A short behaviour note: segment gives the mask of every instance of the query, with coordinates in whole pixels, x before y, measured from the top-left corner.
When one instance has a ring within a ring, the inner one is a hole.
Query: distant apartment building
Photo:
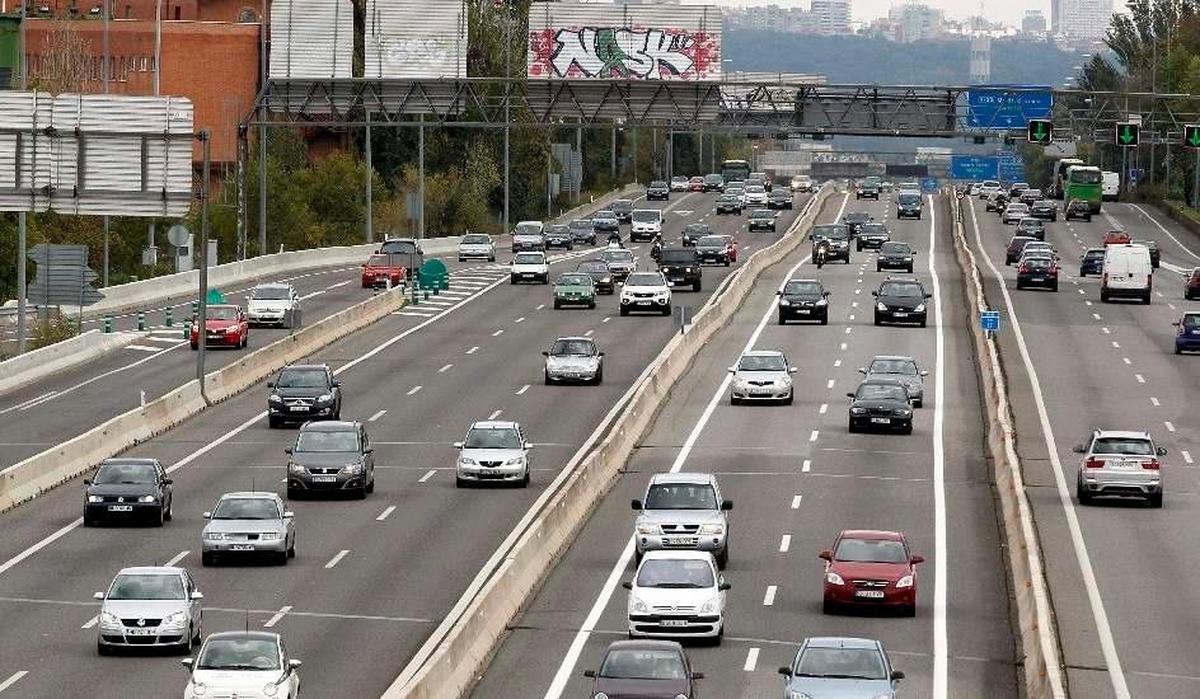
[[[850,0],[811,0],[811,6],[810,10],[819,33],[824,34],[845,34],[850,33]]]
[[[944,16],[942,10],[917,3],[908,3],[898,6],[894,6],[890,9],[888,18],[894,29],[896,41],[906,43],[937,38],[944,34]]]
[[[991,82],[990,69],[990,52],[991,36],[984,34],[972,36],[970,49],[969,80],[970,84],[985,84]]]
[[[1047,25],[1046,18],[1040,10],[1027,10],[1022,20],[1021,31],[1026,34],[1044,34],[1047,30]]]
[[[1112,0],[1051,0],[1051,23],[1053,33],[1073,38],[1103,38],[1110,24],[1113,10]]]

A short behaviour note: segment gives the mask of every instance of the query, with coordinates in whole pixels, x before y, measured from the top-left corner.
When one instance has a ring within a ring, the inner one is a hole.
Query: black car
[[[619,219],[614,210],[603,210],[596,213],[592,218],[593,230],[598,234],[606,234],[615,232],[619,232]]]
[[[1044,257],[1039,256],[1035,257],[1031,256],[1023,259],[1017,271],[1016,284],[1017,289],[1036,287],[1046,288],[1054,292],[1058,291],[1058,274],[1059,268],[1055,260],[1048,256]]]
[[[817,279],[792,279],[785,284],[782,290],[778,291],[778,325],[784,325],[789,320],[814,320],[823,325],[828,325],[829,315],[827,298],[830,294]]]
[[[1019,260],[1024,250],[1025,244],[1034,240],[1031,236],[1016,235],[1011,238],[1006,250],[1005,264],[1010,265]]]
[[[696,248],[679,248],[663,248],[660,253],[659,264],[659,270],[667,280],[671,287],[691,285],[693,291],[700,291],[702,287],[702,270]]]
[[[632,201],[627,199],[618,199],[613,202],[610,208],[612,212],[616,215],[618,222],[624,224],[631,223],[634,206]]]
[[[1158,269],[1160,265],[1160,251],[1156,241],[1147,239],[1131,240],[1132,244],[1138,244],[1147,247],[1149,251],[1152,269]]]
[[[706,263],[730,265],[732,261],[732,251],[730,243],[727,237],[723,235],[709,235],[699,239],[693,249],[697,256],[698,261],[702,264]]]
[[[893,279],[889,278],[882,283],[878,290],[871,292],[875,299],[874,324],[878,326],[886,322],[899,323],[917,323],[921,327],[926,327],[927,317],[926,301],[933,295],[926,292],[921,282],[915,279]]]
[[[1080,256],[1080,266],[1079,277],[1087,277],[1089,274],[1098,276],[1102,274],[1104,260],[1106,252],[1104,248],[1089,248]]]
[[[1065,220],[1079,219],[1090,222],[1092,217],[1091,205],[1085,201],[1077,199],[1073,199],[1068,202],[1064,211],[1064,216]]]
[[[881,186],[879,181],[875,179],[870,178],[860,182],[856,190],[856,200],[866,198],[870,198],[878,200],[880,196]]]
[[[753,231],[759,229],[764,229],[776,232],[777,228],[776,223],[778,215],[769,209],[757,209],[751,212],[748,222],[748,230]]]
[[[144,458],[114,458],[104,460],[89,477],[84,480],[85,487],[83,525],[89,527],[117,520],[149,522],[158,526],[173,518],[172,482],[159,460]]]
[[[268,398],[268,424],[270,428],[279,427],[288,422],[304,422],[316,419],[339,420],[342,403],[341,382],[335,379],[329,365],[289,365],[283,368],[275,379],[267,384],[270,391]]]
[[[890,241],[881,246],[876,259],[878,272],[888,269],[894,270],[898,269],[903,270],[911,274],[914,269],[914,259],[915,253],[910,244],[906,242]]]
[[[913,427],[913,410],[906,387],[896,380],[884,379],[871,379],[861,382],[856,391],[846,394],[851,400],[848,412],[848,431],[853,433],[870,429],[897,430],[905,434],[911,434]]]
[[[1040,199],[1030,204],[1030,216],[1044,220],[1057,221],[1058,211],[1058,207],[1053,201],[1046,199]]]
[[[897,195],[896,204],[896,213],[897,219],[904,218],[914,218],[920,221],[922,214],[922,198],[920,194],[909,192],[903,192]]]
[[[741,214],[743,208],[740,197],[735,194],[730,193],[726,193],[719,196],[716,200],[715,206],[716,214],[724,214],[728,213]]]
[[[610,644],[597,670],[584,670],[584,676],[591,679],[588,697],[697,697],[697,680],[704,679],[704,674],[693,670],[681,645],[675,641],[634,639],[615,641]]]
[[[851,256],[850,247],[850,235],[848,227],[844,224],[825,224],[814,226],[810,237],[812,242],[814,256],[818,247],[823,243],[827,246],[826,258],[827,262],[840,259],[849,265]]]
[[[615,291],[615,283],[613,275],[606,262],[602,260],[587,260],[579,264],[576,270],[578,272],[587,274],[592,277],[597,290],[597,294],[613,294]]]
[[[592,220],[588,219],[577,219],[572,221],[568,224],[572,237],[573,241],[579,243],[586,243],[590,245],[595,245],[597,240],[596,231]]]
[[[668,182],[661,181],[652,181],[648,186],[646,192],[646,198],[648,201],[659,200],[665,201],[669,200],[670,194],[670,188]]]
[[[574,244],[574,236],[569,226],[565,224],[551,224],[546,227],[545,236],[545,249],[560,248],[568,250],[573,250]]]
[[[704,192],[723,192],[725,187],[724,176],[714,173],[713,174],[709,174],[704,177]]]
[[[843,215],[841,222],[846,226],[851,237],[857,235],[859,228],[864,224],[873,220],[873,218],[868,212],[850,212]]]
[[[691,247],[695,245],[697,240],[704,236],[714,234],[711,228],[708,224],[702,223],[693,223],[687,225],[683,230],[681,238],[681,244],[686,247]]]
[[[862,225],[859,229],[856,239],[856,250],[861,251],[865,249],[879,249],[882,245],[890,240],[890,233],[887,228],[883,223],[875,222],[871,222]]]
[[[768,196],[768,200],[767,204],[769,209],[783,209],[792,210],[794,205],[792,193],[787,189],[781,187],[780,189],[773,189]]]
[[[373,448],[361,422],[309,422],[300,429],[295,445],[284,450],[290,455],[286,476],[288,497],[294,499],[309,493],[350,493],[361,499],[375,490],[375,481]]]
[[[409,279],[413,278],[424,263],[424,252],[416,239],[406,238],[387,238],[377,250],[375,254],[380,254],[399,257],[401,263],[407,264]]]
[[[1016,234],[1027,236],[1040,240],[1045,240],[1046,232],[1046,224],[1042,219],[1031,217],[1026,217],[1018,221],[1016,228]]]

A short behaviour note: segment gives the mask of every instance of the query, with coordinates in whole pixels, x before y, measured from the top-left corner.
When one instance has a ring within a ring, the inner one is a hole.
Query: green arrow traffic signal
[[[1184,135],[1185,145],[1194,148],[1200,148],[1200,125],[1185,125],[1185,130]]]
[[[1028,121],[1027,136],[1027,141],[1031,143],[1041,143],[1043,144],[1051,142],[1053,134],[1053,126],[1051,121],[1036,119]]]
[[[1140,126],[1133,123],[1120,123],[1116,125],[1116,140],[1118,145],[1125,146],[1138,146],[1140,135]]]

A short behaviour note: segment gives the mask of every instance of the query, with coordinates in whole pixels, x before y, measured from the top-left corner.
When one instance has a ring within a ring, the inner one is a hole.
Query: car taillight
[[[1152,278],[1153,280],[1152,274],[1148,274],[1147,277],[1147,287],[1148,289],[1152,287]]]
[[[1106,287],[1108,284],[1108,273],[1106,272],[1102,274],[1101,287]]]
[[[1018,269],[1018,273],[1028,273],[1030,268],[1026,265],[1022,264]]]
[[[1085,468],[1103,468],[1106,462],[1102,459],[1090,458],[1085,462]]]
[[[1156,459],[1149,459],[1149,460],[1142,462],[1142,469],[1153,470],[1160,470],[1160,462]]]

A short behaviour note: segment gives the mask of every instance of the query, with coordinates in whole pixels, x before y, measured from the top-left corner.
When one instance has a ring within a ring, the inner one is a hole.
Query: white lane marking
[[[855,301],[853,302],[852,303],[852,308],[857,308],[859,305],[860,304],[856,301]]]
[[[809,442],[817,442],[819,435],[819,430],[812,430],[810,436]]]
[[[488,420],[495,420],[498,416],[502,414],[502,410],[498,409],[493,412],[489,415]]]
[[[142,339],[147,341],[168,344],[177,344],[180,340],[180,333],[174,333],[169,336],[156,335],[152,334],[146,336]]]
[[[1117,348],[1118,349],[1120,348],[1120,344],[1116,341],[1112,341],[1111,343],[1113,348]]]
[[[772,606],[774,602],[777,591],[777,586],[773,585],[769,585],[766,590],[763,600],[763,606]]]
[[[790,548],[791,539],[791,535],[785,534],[781,536],[779,548],[779,552],[784,553],[788,552]]]
[[[1139,373],[1140,374],[1135,374],[1135,378],[1139,384],[1145,384],[1146,382],[1144,376]]]
[[[861,287],[860,289],[856,289],[854,293],[857,295],[861,294]]]
[[[79,628],[84,629],[90,629],[94,627],[98,622],[98,616],[93,616]]]
[[[351,284],[354,280],[344,280],[346,281],[339,282],[326,287],[326,290],[331,290],[345,286]]]
[[[368,418],[368,422],[372,422],[376,421],[388,412],[386,409],[381,409],[372,415]]]
[[[459,302],[455,299],[448,299],[444,300],[440,299],[427,299],[420,301],[421,305],[425,305],[432,306],[436,308],[451,306]]]
[[[420,391],[424,387],[421,385],[417,385],[410,389],[407,393],[408,397],[414,395]]]
[[[1156,407],[1160,406],[1160,403],[1158,398],[1152,396],[1151,398],[1150,396],[1150,401],[1152,405]]]
[[[452,363],[448,363],[444,365],[438,370],[438,373],[444,373],[454,366],[453,365]]]
[[[614,564],[597,597],[567,650],[545,695],[545,699],[560,699],[574,673],[575,667],[587,641],[613,594],[633,555],[634,549],[634,538],[630,536]],[[679,473],[712,415],[728,391],[732,376],[726,372],[717,386],[707,405],[685,440],[670,469],[670,473]],[[753,349],[766,326],[777,310],[773,296],[770,302],[739,356]],[[784,275],[784,280],[790,279],[810,258],[806,256]],[[849,194],[845,194],[836,220],[840,218],[849,199]],[[794,503],[797,508],[800,500],[798,495]],[[778,290],[783,290],[782,281]]]
[[[801,472],[806,473],[810,472],[812,463],[810,459],[805,459],[802,463]]]
[[[853,321],[856,319],[856,315],[854,314],[850,314],[848,318],[849,321]]]
[[[842,365],[842,361],[841,359],[837,359],[834,363],[834,367],[837,368],[841,366]]]
[[[1184,461],[1188,464],[1193,464],[1193,458],[1188,450],[1181,450],[1180,454]]]
[[[827,389],[832,389],[837,381],[834,379],[830,379],[828,380],[827,381]]]
[[[593,335],[595,331],[593,330],[595,329],[590,329],[584,333],[584,335],[589,337]]]
[[[22,412],[43,404],[53,399],[59,394],[53,391],[40,398],[22,404],[18,409]]]
[[[1134,204],[1130,204],[1131,208],[1135,209],[1157,226],[1160,230],[1173,240],[1183,250],[1195,259],[1200,260],[1200,256],[1187,247],[1152,216],[1143,209],[1140,205]]]
[[[1098,321],[1102,319],[1100,315],[1097,313],[1092,313],[1092,315],[1093,319]]]
[[[420,478],[418,482],[423,483],[427,482],[428,480],[436,474],[436,469],[430,469]]]
[[[516,391],[514,395],[522,395],[529,390],[531,386],[528,383]]]
[[[1130,358],[1126,357],[1122,357],[1123,363],[1127,365],[1131,365],[1131,361]]]
[[[1091,307],[1093,304],[1094,303],[1090,300],[1085,300],[1085,306]]]
[[[826,413],[828,409],[828,405],[827,403],[823,403],[819,408],[819,414],[824,414]]]
[[[287,613],[291,611],[292,607],[291,605],[284,605],[263,624],[264,628],[271,628],[281,621]]]
[[[543,310],[546,306],[546,304],[540,304],[534,309],[537,310]]]
[[[7,690],[29,673],[23,669],[14,673],[1,683],[0,681],[0,692]]]
[[[1077,290],[1080,295],[1085,295],[1086,293],[1086,291],[1082,289],[1079,289]]]
[[[1108,618],[1099,590],[1070,490],[1066,481],[1037,372],[1033,364],[1007,285],[1000,283],[999,288],[1004,299],[1013,332],[1025,368],[1033,389],[1033,396],[1040,422],[1046,450],[1050,460],[1060,500],[1066,519],[1096,627],[1109,678],[1117,699],[1132,699],[1116,649]],[[973,202],[969,202],[978,250],[997,280],[1003,280],[1003,276],[985,249]]]
[[[503,329],[499,329],[492,333],[492,337],[497,337],[502,334],[503,334],[504,330]]]
[[[387,519],[397,508],[397,506],[391,505],[386,508],[376,517],[376,521],[383,521]]]
[[[791,504],[791,509],[796,510],[794,509],[799,509],[800,505],[802,501],[802,495],[798,494],[793,497]]]
[[[848,348],[848,344],[844,342],[840,344],[840,350],[845,352]]]
[[[303,301],[317,296],[322,295],[327,292],[324,290],[318,290],[308,294],[300,296],[299,300]]]
[[[479,346],[473,346],[465,352],[465,354],[469,355],[473,354],[479,350]]]
[[[330,559],[324,566],[325,569],[331,569],[334,567],[349,554],[350,550],[341,550]]]
[[[1101,330],[1104,334],[1111,334],[1111,330],[1107,327],[1102,327]]]
[[[1172,303],[1168,303],[1168,307],[1172,310],[1176,310],[1176,306]]]
[[[525,317],[524,316],[520,317],[519,317],[514,320],[514,323],[521,323],[525,321]]]
[[[1175,432],[1176,428],[1171,421],[1164,421],[1164,425],[1168,432]]]
[[[612,318],[612,316],[608,316],[604,318],[603,318],[601,322],[604,323],[608,323]]]
[[[845,334],[849,334],[852,332],[852,328],[851,327],[847,327],[845,330]]]
[[[749,672],[753,672],[756,668],[760,649],[757,647],[753,647],[749,649],[743,668],[744,671]]]
[[[125,349],[145,352],[156,353],[160,351],[160,348],[151,346],[139,345],[135,344],[125,345]]]
[[[936,261],[936,228],[937,212],[932,194],[930,195],[929,266],[933,284],[933,298],[936,315],[935,394],[933,429],[933,457],[935,558],[934,563],[934,648],[933,699],[946,699],[948,692],[947,576],[948,560],[946,509],[944,429],[945,407],[945,318],[942,307],[942,293]]]
[[[191,551],[184,550],[172,558],[167,561],[164,565],[168,567],[176,565],[178,563],[188,555]]]
[[[5,409],[0,410],[0,415],[16,410],[22,410],[27,406],[32,406],[52,397],[57,394],[57,391],[51,391]]]
[[[412,311],[399,311],[391,313],[393,315],[426,318],[431,318],[438,314],[434,313],[424,313]]]

